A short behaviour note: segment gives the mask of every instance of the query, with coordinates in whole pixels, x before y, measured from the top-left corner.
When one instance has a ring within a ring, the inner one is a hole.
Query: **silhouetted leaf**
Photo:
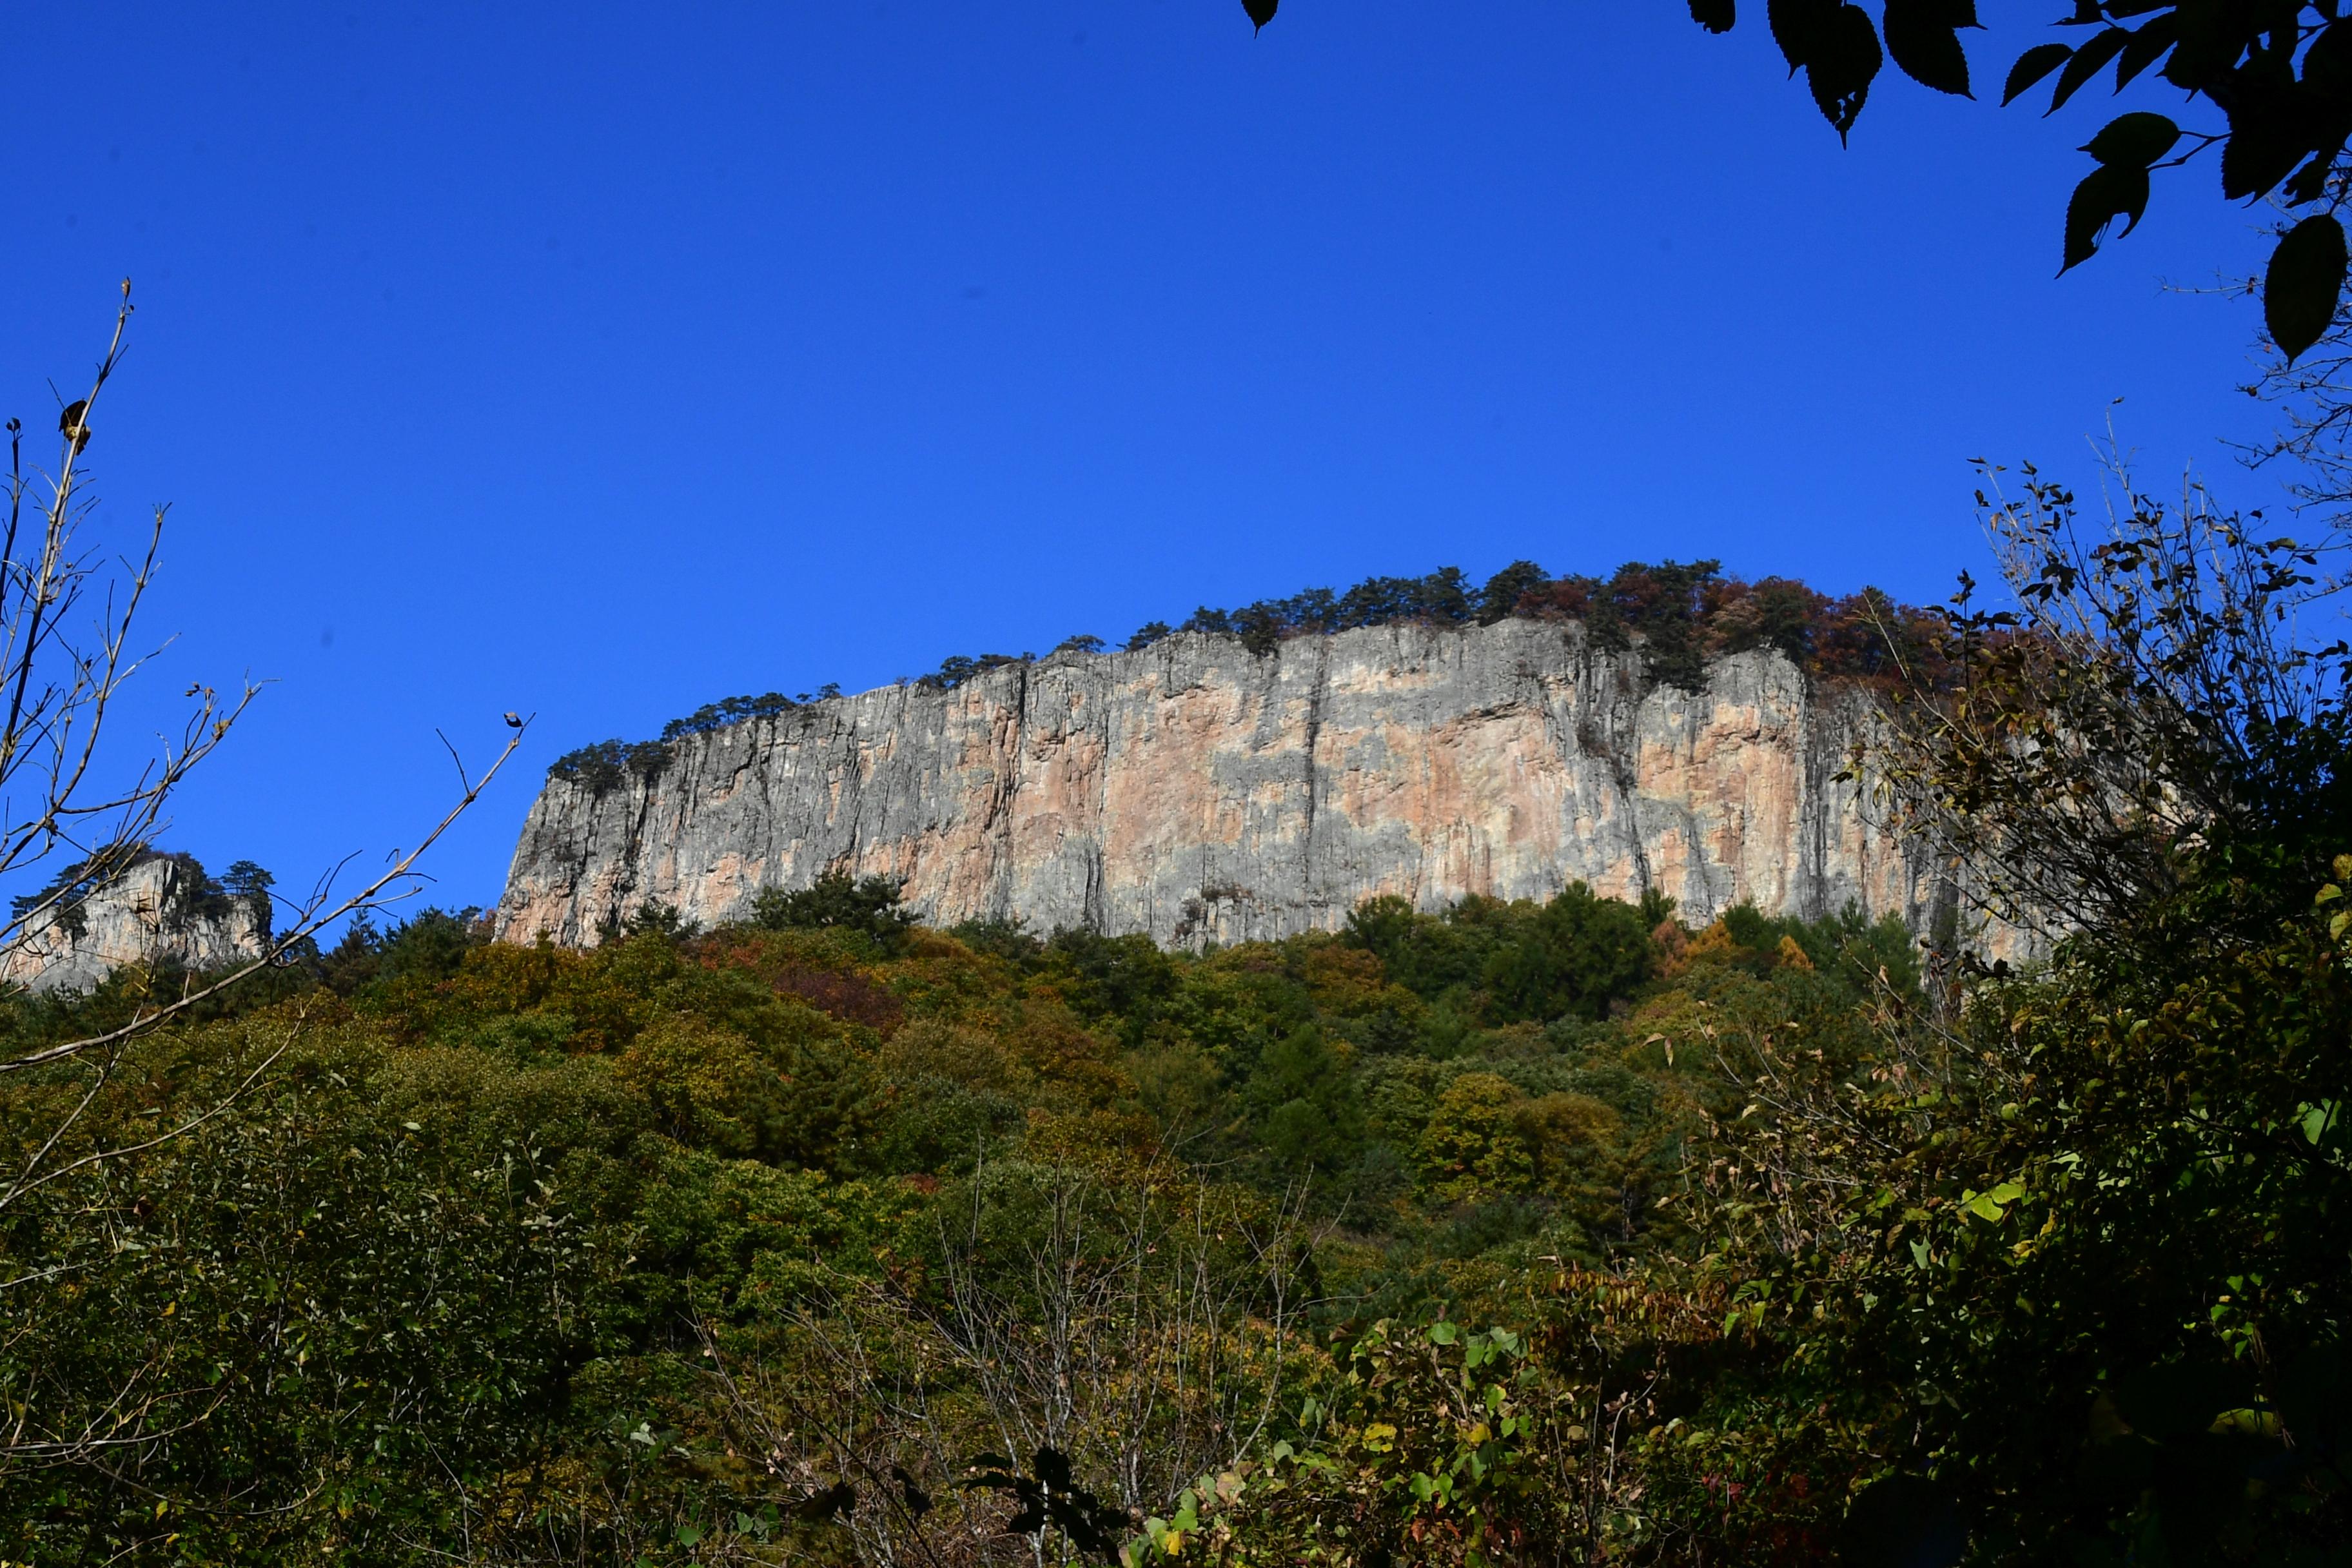
[[[1067,1498],[1057,1497],[1049,1504],[1048,1512],[1052,1521],[1085,1556],[1100,1555],[1108,1543],[1106,1536],[1088,1511]]]
[[[793,1505],[793,1512],[798,1517],[810,1522],[825,1522],[852,1512],[855,1507],[856,1496],[854,1489],[845,1480],[818,1490]]]
[[[2341,1345],[2322,1342],[2295,1355],[2278,1383],[2278,1403],[2289,1430],[2301,1434],[2325,1434],[2333,1439],[2333,1447],[2340,1454],[2352,1432],[2347,1430],[2347,1415],[2352,1413],[2352,1363]]]
[[[2352,89],[2352,25],[2338,20],[2321,31],[2303,58],[2301,75],[2306,89],[2333,97],[2340,102],[2344,94]]]
[[[2131,37],[2129,32],[2117,28],[2108,28],[2095,36],[2074,52],[2059,75],[2048,113],[2055,112],[2074,92],[2119,52]]]
[[[1789,67],[1791,77],[1806,65],[1815,43],[1836,8],[1836,0],[1768,0],[1768,26]]]
[[[1278,5],[1278,0],[1243,0],[1244,10],[1254,24],[1254,32],[1260,29],[1274,18]]]
[[[1736,21],[1735,0],[1690,0],[1690,10],[1693,19],[1712,34],[1723,34],[1732,29]]]
[[[2238,6],[2200,4],[2175,11],[2179,35],[2175,51],[2161,73],[2164,79],[2191,92],[2204,92],[2232,76],[2248,43],[2246,14]]]
[[[2133,32],[2117,57],[2116,89],[2118,92],[2171,47],[2179,36],[2179,19],[2177,14],[2168,11],[2153,18]]]
[[[2309,137],[2274,99],[2257,93],[2242,101],[2230,116],[2230,133],[2221,153],[2221,181],[2224,196],[2232,200],[2266,195],[2315,150]]]
[[[2102,129],[2083,149],[2103,164],[2146,168],[2165,156],[2177,142],[2181,133],[2177,124],[2167,116],[2137,110],[2119,117]]]
[[[1805,66],[1809,85],[1818,106],[1843,140],[1863,109],[1869,88],[1885,58],[1874,26],[1861,7],[1848,4],[1836,5],[1823,20],[1810,47]]]
[[[2146,168],[2104,164],[2080,182],[2070,200],[2066,215],[2062,273],[2089,258],[2098,247],[2104,230],[2118,215],[2129,218],[2122,233],[2128,234],[2143,215],[2151,186]]]
[[[2060,43],[2052,43],[2035,47],[2026,51],[2014,64],[2004,86],[2002,103],[2006,105],[2066,62],[2074,53],[2072,47]]]
[[[1931,89],[1962,97],[1972,97],[1966,55],[1957,37],[1953,8],[1947,0],[1885,0],[1883,22],[1886,52],[1907,76]]]
[[[2249,1379],[2238,1369],[2215,1363],[2184,1363],[2150,1368],[2116,1379],[2113,1396],[2116,1413],[2136,1435],[2159,1443],[2189,1437],[2207,1432],[2217,1415],[2256,1396]]]
[[[2318,199],[2324,194],[2327,177],[2344,147],[2344,139],[2340,138],[2319,149],[2281,189],[2290,205],[2299,205]]]
[[[927,1492],[918,1486],[913,1477],[901,1467],[893,1465],[892,1476],[899,1484],[906,1509],[910,1517],[919,1520],[932,1508],[932,1500]]]
[[[1846,1568],[1950,1568],[1960,1562],[1967,1547],[1967,1528],[1948,1490],[1924,1478],[1898,1474],[1876,1479],[1855,1495],[1847,1511],[1840,1543],[1839,1561]]]
[[[1041,1446],[1035,1455],[1032,1471],[1037,1479],[1055,1490],[1066,1490],[1071,1486],[1072,1466],[1067,1456],[1051,1446]]]
[[[2290,362],[2319,339],[2334,320],[2347,270],[2347,244],[2342,227],[2333,216],[2318,215],[2302,220],[2279,241],[2269,261],[2263,286],[2264,321],[2273,341]]]
[[[1028,1477],[1014,1473],[1011,1460],[997,1455],[982,1455],[971,1465],[963,1487],[1010,1492],[1022,1506],[1003,1527],[1006,1534],[1031,1535],[1053,1524],[1085,1555],[1110,1562],[1117,1560],[1121,1537],[1133,1521],[1127,1512],[1073,1485],[1073,1466],[1067,1455],[1050,1446],[1041,1446],[1035,1452]],[[908,1511],[919,1519],[932,1503],[902,1468],[894,1467],[892,1474],[906,1492]]]

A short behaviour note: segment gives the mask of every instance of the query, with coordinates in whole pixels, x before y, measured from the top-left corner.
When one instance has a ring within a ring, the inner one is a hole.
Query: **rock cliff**
[[[263,904],[222,895],[196,862],[184,856],[147,852],[119,877],[69,903],[34,917],[14,944],[0,953],[0,981],[40,992],[92,989],[118,966],[173,964],[195,971],[214,970],[262,954],[269,937]]]
[[[589,944],[612,920],[656,900],[708,924],[741,915],[762,888],[801,889],[830,868],[902,878],[908,904],[930,923],[1018,919],[1038,932],[1078,925],[1188,946],[1336,928],[1362,899],[1391,892],[1433,910],[1469,894],[1546,899],[1574,879],[1629,900],[1655,888],[1697,922],[1744,899],[1771,912],[1893,911],[1919,931],[1956,899],[1948,878],[1874,810],[1869,781],[1839,777],[1874,706],[1859,690],[1811,679],[1779,654],[1755,651],[1717,660],[1696,693],[1646,682],[1639,654],[1602,651],[1575,624],[1513,619],[1462,631],[1395,625],[1289,640],[1260,658],[1228,637],[1181,634],[1134,653],[1068,654],[997,668],[949,691],[907,684],[831,700],[679,740],[602,780],[551,778],[527,816],[496,922],[502,939]]]

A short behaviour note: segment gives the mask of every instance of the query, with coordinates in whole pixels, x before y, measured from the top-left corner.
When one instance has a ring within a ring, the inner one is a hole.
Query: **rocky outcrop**
[[[550,782],[528,815],[496,920],[501,938],[587,945],[614,919],[656,900],[707,924],[742,915],[761,889],[801,889],[830,868],[902,879],[908,905],[932,923],[1018,919],[1037,931],[1077,925],[1192,946],[1334,928],[1366,897],[1394,893],[1433,910],[1469,894],[1546,899],[1573,880],[1629,900],[1656,889],[1698,921],[1740,900],[1811,917],[1853,904],[1924,930],[1956,900],[1948,877],[1874,809],[1871,781],[1843,776],[1852,750],[1876,710],[1864,692],[1813,680],[1775,652],[1721,658],[1697,692],[1647,682],[1639,653],[1602,651],[1575,624],[1516,619],[1461,631],[1396,626],[1295,638],[1259,657],[1228,637],[1180,635],[1137,652],[1062,655],[989,671],[951,690],[904,684],[809,705],[639,752],[639,767]]]
[[[268,948],[269,933],[266,903],[224,894],[195,861],[186,856],[144,852],[121,876],[33,916],[12,946],[0,952],[0,981],[37,992],[89,991],[120,966],[209,971],[260,956]]]

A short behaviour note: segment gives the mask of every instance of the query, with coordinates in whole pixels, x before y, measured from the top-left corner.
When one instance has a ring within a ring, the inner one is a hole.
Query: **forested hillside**
[[[768,903],[760,925],[685,936],[654,921],[590,954],[486,944],[466,921],[428,911],[381,939],[364,932],[228,1016],[151,1038],[108,1082],[75,1136],[97,1143],[182,1118],[272,1062],[236,1109],[148,1155],[56,1181],[16,1224],[50,1279],[20,1293],[10,1384],[55,1433],[131,1437],[123,1464],[18,1473],[5,1505],[14,1556],[96,1559],[168,1535],[191,1561],[347,1549],[370,1555],[468,1531],[486,1555],[663,1553],[697,1541],[912,1531],[977,1546],[1010,1511],[955,1485],[968,1461],[996,1448],[1061,1447],[1101,1496],[1148,1513],[1277,1437],[1306,1450],[1322,1428],[1301,1402],[1334,1397],[1335,1334],[1382,1319],[1536,1332],[1565,1280],[1672,1252],[1686,1235],[1685,1146],[1732,1106],[1718,1069],[1725,1028],[1790,1028],[1843,1061],[1863,1051],[1856,1010],[1922,1003],[1901,929],[1773,923],[1743,910],[1701,932],[1574,888],[1549,905],[1469,903],[1439,919],[1383,900],[1360,910],[1348,932],[1184,958],[1137,939],[906,928],[884,886],[839,882]],[[20,1025],[69,1031],[133,1000],[128,973],[87,1004]],[[869,1495],[835,1524],[795,1523],[794,1509],[839,1483]],[[919,1525],[870,1486],[898,1468],[937,1503]]]
[[[0,1559],[35,1563],[2346,1563],[2352,1386],[2343,1351],[2352,1289],[2352,814],[2343,651],[2281,641],[2310,554],[2146,502],[2096,553],[2073,551],[2071,496],[2040,484],[2001,515],[2021,614],[1954,608],[1927,664],[1888,691],[1877,761],[1911,832],[1983,869],[1982,896],[2054,940],[2029,969],[1856,918],[1776,921],[1741,905],[1694,930],[1664,899],[1361,905],[1340,931],[1171,954],[1138,937],[912,923],[891,883],[835,875],[706,931],[654,905],[591,952],[488,942],[478,919],[427,910],[153,1020],[187,978],[122,971],[87,998],[5,997]]]

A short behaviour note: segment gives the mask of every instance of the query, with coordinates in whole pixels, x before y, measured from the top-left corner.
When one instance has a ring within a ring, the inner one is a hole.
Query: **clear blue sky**
[[[115,539],[166,499],[173,524],[150,632],[176,633],[134,718],[152,726],[189,681],[275,680],[248,725],[182,800],[169,841],[218,865],[251,856],[296,884],[345,854],[410,842],[453,787],[435,730],[486,757],[510,707],[539,715],[527,752],[437,859],[441,902],[494,900],[527,803],[553,755],[739,692],[877,685],[959,652],[1029,649],[1312,584],[1531,556],[1557,573],[1667,556],[1934,599],[1979,558],[1966,458],[2032,457],[2074,468],[2111,400],[2153,470],[2195,464],[2251,501],[2274,487],[2234,471],[2217,437],[2257,429],[2262,411],[2235,392],[2254,321],[2247,305],[2158,292],[2256,261],[2252,216],[2221,205],[2206,170],[2166,179],[2139,233],[2054,281],[2063,202],[2110,102],[2095,88],[2052,122],[1883,79],[1847,152],[1781,68],[1758,15],[1710,39],[1674,5],[1296,0],[1255,39],[1234,0],[889,4],[700,6],[24,7],[10,27],[13,240],[1,261],[0,403],[42,430],[101,342],[118,278],[137,280],[135,345],[90,448]],[[1979,80],[1996,80],[2048,4],[1969,38]]]

